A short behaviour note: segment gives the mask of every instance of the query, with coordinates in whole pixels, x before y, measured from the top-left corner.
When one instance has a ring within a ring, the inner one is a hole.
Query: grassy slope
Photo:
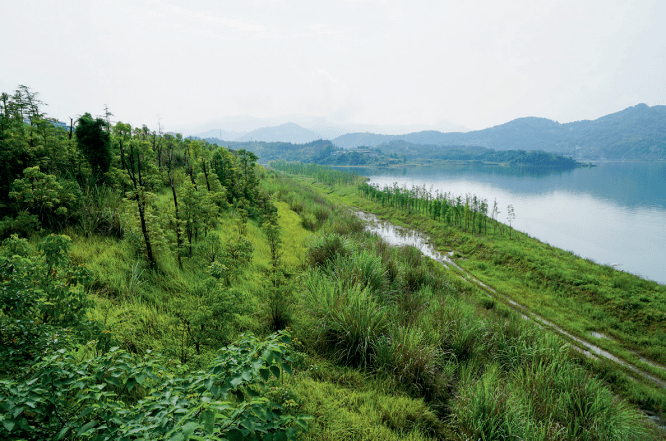
[[[418,363],[424,353],[423,365],[443,376],[445,388],[450,388],[440,403],[427,401],[410,383],[410,377],[400,380],[382,368],[377,371],[347,367],[330,361],[328,351],[317,348],[318,324],[313,320],[301,280],[302,275],[293,289],[292,326],[303,356],[297,364],[294,376],[275,383],[270,393],[289,410],[315,416],[310,432],[303,439],[358,440],[390,439],[399,440],[448,439],[454,436],[465,437],[487,431],[489,426],[507,424],[515,428],[530,423],[532,405],[519,397],[530,396],[529,388],[534,387],[524,369],[511,366],[525,357],[540,356],[545,339],[532,331],[524,331],[519,317],[501,305],[488,304],[486,295],[471,283],[451,279],[448,294],[425,290],[385,305],[391,329],[415,329],[407,333],[406,348],[415,345],[411,356]],[[149,273],[128,241],[97,237],[84,238],[73,235],[72,257],[76,263],[84,262],[97,274],[94,289],[95,308],[90,312],[91,318],[102,320],[123,346],[140,353],[150,350],[170,354],[175,367],[181,354],[183,331],[176,314],[180,302],[195,302],[187,288],[200,283],[206,274],[198,262],[185,259],[183,270],[179,270],[175,262],[163,259],[160,272]],[[291,187],[286,195],[283,182],[282,194],[275,198],[283,240],[283,258],[289,274],[302,274],[307,267],[303,259],[311,232],[302,227],[306,213],[335,232],[344,221],[344,210],[328,215],[317,202],[294,200],[306,189],[312,191],[316,186]],[[252,264],[233,286],[243,293],[243,310],[235,315],[233,330],[227,337],[230,342],[242,332],[251,331],[264,336],[270,332],[270,320],[264,292],[264,271],[269,261],[269,249],[259,223],[250,220],[246,234],[255,247]],[[554,423],[546,414],[539,426],[520,430],[534,431],[534,439],[549,439],[568,418],[562,413]],[[332,200],[361,203],[352,188],[317,187]],[[194,369],[210,360],[215,351],[211,348],[198,355],[189,352],[188,363]],[[228,236],[238,221],[227,211],[217,229]],[[575,378],[588,378],[575,371],[551,376],[561,383],[550,385],[556,389]],[[387,254],[380,245],[356,235],[356,245]],[[522,345],[530,355],[503,356],[501,351]],[[423,263],[437,278],[445,281],[448,277],[444,268]],[[559,409],[562,404],[552,398],[545,400],[544,409]],[[409,258],[409,250],[395,250],[391,255]],[[501,407],[489,406],[499,398],[508,400]],[[607,396],[600,402],[613,403]],[[515,414],[522,418],[505,418]]]
[[[178,364],[178,348],[182,335],[171,298],[188,298],[187,287],[201,280],[204,275],[194,262],[186,262],[181,272],[173,261],[162,265],[162,274],[150,274],[140,257],[126,241],[105,237],[80,237],[71,232],[73,240],[71,256],[75,263],[86,263],[96,276],[94,301],[96,306],[89,312],[90,318],[104,322],[123,346],[140,353],[148,350],[171,354],[174,366]],[[305,439],[414,440],[432,439],[427,434],[442,425],[432,411],[423,401],[372,382],[358,371],[341,367],[321,359],[313,359],[299,374],[275,384],[271,393],[288,408],[298,406],[297,412],[316,416],[313,427]],[[251,331],[264,336],[270,332],[265,304],[261,292],[263,276],[262,270],[268,266],[271,252],[257,221],[249,221],[246,235],[254,245],[253,263],[236,286],[248,294],[246,311],[235,318],[236,333],[228,337],[231,341],[241,332]],[[295,274],[302,269],[306,243],[312,233],[302,227],[300,217],[283,202],[277,201],[279,223],[282,230],[283,263]],[[236,220],[229,212],[221,221],[217,231],[228,235],[235,228]],[[212,357],[213,350],[187,361],[194,369]]]
[[[658,378],[666,379],[666,371],[642,360],[646,358],[662,364],[666,361],[666,287],[588,260],[541,242],[522,233],[514,231],[510,240],[506,232],[493,234],[490,226],[488,235],[466,233],[456,227],[450,227],[420,214],[408,214],[373,202],[361,197],[354,187],[342,185],[333,187],[302,178],[318,188],[334,201],[369,211],[400,225],[426,232],[440,251],[456,251],[458,264],[485,284],[560,326],[572,334],[581,337],[635,365]],[[618,393],[647,408],[663,412],[666,407],[666,393],[663,389],[636,379],[636,374],[627,369],[618,370],[618,365],[604,360],[592,361],[584,360],[607,379]],[[593,338],[589,332],[598,332],[611,338]]]

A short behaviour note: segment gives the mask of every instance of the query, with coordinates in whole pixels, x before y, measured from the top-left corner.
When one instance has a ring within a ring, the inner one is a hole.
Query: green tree
[[[136,201],[142,233],[146,249],[146,255],[151,269],[157,266],[147,222],[147,213],[152,195],[149,191],[154,184],[155,168],[152,162],[153,155],[149,142],[139,139],[142,132],[138,132],[136,137],[131,137],[131,126],[118,122],[115,127],[120,153],[120,159],[125,173],[130,182],[132,190],[126,194],[130,200]]]
[[[217,261],[213,262],[208,269],[209,273],[218,280],[223,279],[228,287],[231,281],[235,279],[241,275],[252,260],[252,255],[254,248],[251,241],[241,235],[237,235],[226,243]]]
[[[53,175],[42,173],[39,166],[27,167],[23,172],[24,178],[15,180],[12,186],[12,190],[9,194],[10,198],[15,199],[16,213],[23,214],[25,218],[31,217],[37,220],[35,224],[36,228],[42,226],[51,228],[62,225],[70,212],[69,208],[74,207],[78,200],[75,189],[71,186],[64,185]]]
[[[111,145],[111,139],[108,130],[107,122],[102,118],[93,119],[89,113],[85,113],[79,120],[75,130],[76,142],[79,149],[85,157],[90,165],[92,170],[92,183],[96,182],[102,177],[104,173],[108,172],[112,162]]]
[[[258,179],[256,178],[254,170],[258,157],[253,153],[244,149],[240,149],[237,153],[241,182],[242,194],[250,203],[255,202],[257,194]]]

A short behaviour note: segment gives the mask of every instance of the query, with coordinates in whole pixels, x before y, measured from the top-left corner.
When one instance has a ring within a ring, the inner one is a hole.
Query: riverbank
[[[666,372],[663,368],[666,350],[663,332],[666,307],[664,303],[666,287],[591,261],[543,243],[520,232],[512,231],[510,238],[508,226],[491,221],[488,234],[466,231],[459,227],[433,219],[414,204],[410,211],[365,197],[352,185],[328,185],[305,178],[332,200],[373,213],[397,225],[415,229],[428,235],[439,252],[455,252],[456,261],[464,270],[483,283],[559,327],[572,336],[570,340],[575,346],[575,338],[587,341],[594,339],[595,346],[627,362],[661,381],[666,380]],[[630,369],[619,367],[611,361],[585,359],[583,362],[596,372],[604,376],[616,392],[647,409],[658,413],[666,410],[666,395],[663,389],[639,378]],[[480,289],[471,285],[471,291]]]

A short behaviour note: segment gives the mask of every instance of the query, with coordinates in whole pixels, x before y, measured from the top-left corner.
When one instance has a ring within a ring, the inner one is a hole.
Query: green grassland
[[[375,213],[397,224],[425,232],[440,251],[454,252],[456,263],[486,285],[564,329],[571,334],[586,340],[637,366],[657,378],[666,379],[666,372],[655,364],[664,364],[666,333],[666,287],[607,266],[603,266],[543,243],[515,230],[509,237],[508,227],[487,219],[490,225],[473,233],[449,222],[442,222],[413,207],[409,212],[368,198],[353,185],[328,185],[323,178],[314,179],[304,178],[327,193],[332,200]],[[636,374],[615,364],[611,369],[602,361],[585,361],[599,366],[599,370],[607,374],[617,390],[625,389],[635,402],[654,409],[664,409],[664,389],[635,381]],[[592,332],[602,334],[608,338],[595,338]],[[623,371],[622,380],[617,378],[616,371]],[[572,345],[579,345],[575,340],[569,340]]]

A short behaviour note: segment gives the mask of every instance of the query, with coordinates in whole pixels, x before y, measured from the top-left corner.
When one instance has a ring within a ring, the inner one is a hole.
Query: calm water
[[[617,268],[666,284],[666,163],[620,163],[616,164],[601,164],[593,168],[581,168],[563,172],[545,173],[516,168],[480,165],[451,165],[436,167],[419,167],[385,171],[368,169],[357,170],[361,174],[369,177],[371,183],[427,186],[431,189],[463,196],[468,193],[487,198],[491,212],[493,200],[497,200],[501,213],[499,218],[506,223],[507,204],[513,204],[516,216],[513,227],[550,244],[603,264],[617,264]]]

